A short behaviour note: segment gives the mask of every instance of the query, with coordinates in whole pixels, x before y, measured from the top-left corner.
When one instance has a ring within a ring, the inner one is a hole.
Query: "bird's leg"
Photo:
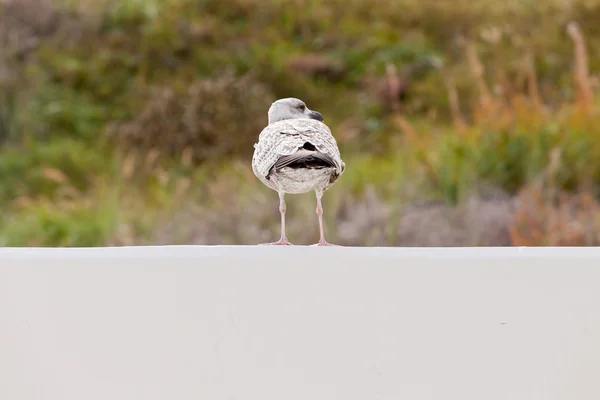
[[[323,192],[316,191],[317,202],[317,206],[316,211],[318,217],[320,233],[320,239],[318,243],[312,246],[336,246],[338,245],[331,244],[326,241],[324,237],[323,218],[322,219],[323,214],[323,210],[322,206],[321,199],[323,195]]]
[[[271,243],[266,243],[263,245],[292,245],[287,238],[285,232],[285,220],[286,206],[284,196],[284,192],[279,192],[280,204],[279,208],[281,216],[281,237],[279,241]]]

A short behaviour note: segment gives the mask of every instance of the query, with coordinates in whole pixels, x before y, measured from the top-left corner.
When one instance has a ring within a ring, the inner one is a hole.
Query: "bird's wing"
[[[301,149],[292,154],[280,157],[276,162],[273,167],[276,170],[298,163],[302,163],[304,167],[320,168],[325,167],[336,167],[335,161],[328,155],[320,152],[303,149]]]
[[[252,162],[253,168],[256,174],[265,177],[280,157],[293,154],[303,147],[306,142],[310,143],[320,152],[330,157],[333,161],[337,169],[342,173],[344,164],[341,159],[339,150],[336,141],[327,125],[319,121],[310,119],[293,119],[282,121],[269,125],[260,133],[258,142],[255,146],[255,150]]]

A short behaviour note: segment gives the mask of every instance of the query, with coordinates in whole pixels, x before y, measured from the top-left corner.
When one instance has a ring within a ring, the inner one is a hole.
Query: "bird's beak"
[[[309,118],[317,120],[323,122],[324,120],[323,116],[318,112],[317,111],[313,111],[311,110],[308,115],[309,115]]]

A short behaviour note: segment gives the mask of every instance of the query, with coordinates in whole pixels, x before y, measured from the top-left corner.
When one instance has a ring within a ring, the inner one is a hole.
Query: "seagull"
[[[325,239],[322,219],[323,211],[321,200],[324,192],[332,186],[340,177],[345,169],[336,141],[320,113],[309,109],[302,100],[295,98],[284,98],[273,102],[268,111],[268,124],[259,135],[258,142],[254,146],[254,154],[252,160],[252,168],[254,173],[261,182],[269,188],[278,192],[280,201],[279,209],[281,216],[281,237],[278,241],[264,245],[291,245],[285,233],[285,220],[286,206],[284,197],[286,193],[297,194],[315,191],[317,202],[316,212],[318,217],[320,233],[320,241],[314,246],[332,246]]]

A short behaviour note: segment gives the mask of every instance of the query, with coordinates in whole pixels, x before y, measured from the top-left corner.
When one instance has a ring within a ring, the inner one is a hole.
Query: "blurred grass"
[[[324,198],[328,237],[343,244],[367,245],[596,244],[600,241],[600,223],[595,216],[600,180],[600,133],[596,92],[600,62],[600,1],[471,1],[314,0],[162,0],[111,1],[13,0],[0,5],[0,206],[0,246],[88,246],[159,243],[248,244],[271,240],[279,225],[276,194],[263,187],[250,171],[250,154],[273,98],[296,96],[323,113],[339,143],[348,168],[342,179]],[[317,237],[313,195],[288,196],[289,235],[294,243],[311,243]],[[488,237],[478,229],[482,224],[501,233]],[[567,28],[576,21],[580,38]]]

